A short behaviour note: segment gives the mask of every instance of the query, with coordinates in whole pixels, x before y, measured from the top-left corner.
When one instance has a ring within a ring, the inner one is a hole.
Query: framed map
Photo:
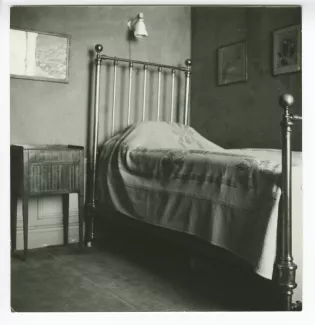
[[[67,83],[69,82],[69,58],[70,36],[62,34],[40,32],[10,28],[10,74],[12,78],[29,79],[41,81],[47,81]]]

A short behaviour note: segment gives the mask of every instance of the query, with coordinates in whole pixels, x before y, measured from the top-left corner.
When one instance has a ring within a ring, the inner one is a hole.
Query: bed
[[[228,251],[246,261],[255,273],[264,278],[277,281],[281,294],[278,310],[301,310],[301,301],[293,303],[292,297],[297,284],[301,285],[301,267],[297,268],[296,261],[301,266],[302,259],[301,240],[302,155],[298,152],[291,152],[291,134],[293,122],[302,118],[289,114],[289,108],[293,101],[293,97],[287,94],[280,97],[280,103],[284,110],[282,123],[283,143],[283,150],[259,149],[225,149],[203,137],[189,125],[189,93],[191,73],[191,60],[187,61],[187,67],[178,67],[101,55],[102,45],[96,45],[95,95],[91,173],[90,178],[91,190],[88,200],[88,221],[87,244],[91,245],[94,235],[93,227],[95,218],[105,206],[109,206],[128,218],[152,226],[188,235]],[[114,73],[113,90],[112,125],[115,121],[116,71],[119,62],[129,63],[128,108],[127,125],[111,135],[105,142],[99,145],[98,138],[100,83],[100,70],[102,61],[113,62]],[[135,65],[143,66],[143,104],[141,121],[131,121],[132,73]],[[156,68],[158,76],[157,101],[157,116],[155,120],[145,120],[145,104],[147,72],[150,67]],[[170,117],[169,121],[161,120],[161,77],[162,69],[170,69],[172,77]],[[174,80],[175,72],[184,73],[185,77],[184,107],[183,118],[179,121],[175,118],[174,99],[175,95]]]

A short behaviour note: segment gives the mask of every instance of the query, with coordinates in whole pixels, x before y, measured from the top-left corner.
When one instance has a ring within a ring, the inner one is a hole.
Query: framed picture
[[[274,75],[296,72],[301,71],[301,26],[299,25],[289,27],[280,29],[273,32],[273,71]]]
[[[233,83],[242,82],[247,81],[247,46],[245,41],[232,44],[222,47],[218,49],[218,85],[225,85]]]
[[[10,31],[10,74],[12,78],[27,79],[42,81],[48,81],[65,83],[69,83],[69,60],[70,36],[62,34],[40,32],[34,31],[11,28]]]

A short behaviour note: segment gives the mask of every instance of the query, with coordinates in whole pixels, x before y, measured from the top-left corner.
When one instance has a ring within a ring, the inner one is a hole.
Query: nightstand
[[[22,200],[23,228],[24,246],[24,259],[26,259],[28,247],[28,205],[30,197],[49,195],[62,195],[63,201],[64,244],[68,244],[69,210],[69,193],[78,193],[79,227],[79,243],[81,248],[83,244],[84,198],[84,148],[79,146],[63,145],[26,145],[11,145],[11,248],[13,252],[16,250],[17,200],[20,196]]]

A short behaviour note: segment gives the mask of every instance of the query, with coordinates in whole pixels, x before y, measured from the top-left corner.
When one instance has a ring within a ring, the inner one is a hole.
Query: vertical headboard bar
[[[172,80],[171,97],[171,120],[172,124],[174,120],[174,96],[175,80],[175,71],[176,70],[172,69]]]
[[[99,44],[95,46],[95,49],[97,53],[95,61],[96,66],[95,83],[95,95],[94,112],[93,135],[93,141],[92,164],[92,207],[95,208],[95,203],[96,181],[96,168],[97,152],[98,140],[99,118],[99,104],[100,82],[100,71],[101,63],[102,59],[100,54],[103,49],[102,45]],[[93,228],[92,230],[92,238],[93,236]]]
[[[187,125],[188,125],[189,101],[190,80],[191,74],[191,67],[192,63],[190,59],[189,59],[184,63],[186,63],[188,70],[187,69],[186,74],[185,95],[184,114],[184,124]]]
[[[132,83],[132,76],[133,68],[133,64],[131,61],[129,64],[129,83],[128,100],[128,114],[127,123],[128,127],[130,125],[131,109],[131,99]]]
[[[158,86],[157,103],[157,121],[160,121],[160,103],[161,87],[161,75],[162,69],[160,66],[158,69]]]
[[[114,73],[113,90],[113,94],[112,111],[112,135],[114,134],[115,128],[115,114],[116,96],[116,83],[117,65],[118,64],[117,60],[114,60]]]
[[[146,105],[146,88],[147,72],[147,65],[144,65],[144,72],[143,89],[143,100],[142,117],[142,121],[146,120],[145,119],[145,115],[146,111],[145,113]]]

